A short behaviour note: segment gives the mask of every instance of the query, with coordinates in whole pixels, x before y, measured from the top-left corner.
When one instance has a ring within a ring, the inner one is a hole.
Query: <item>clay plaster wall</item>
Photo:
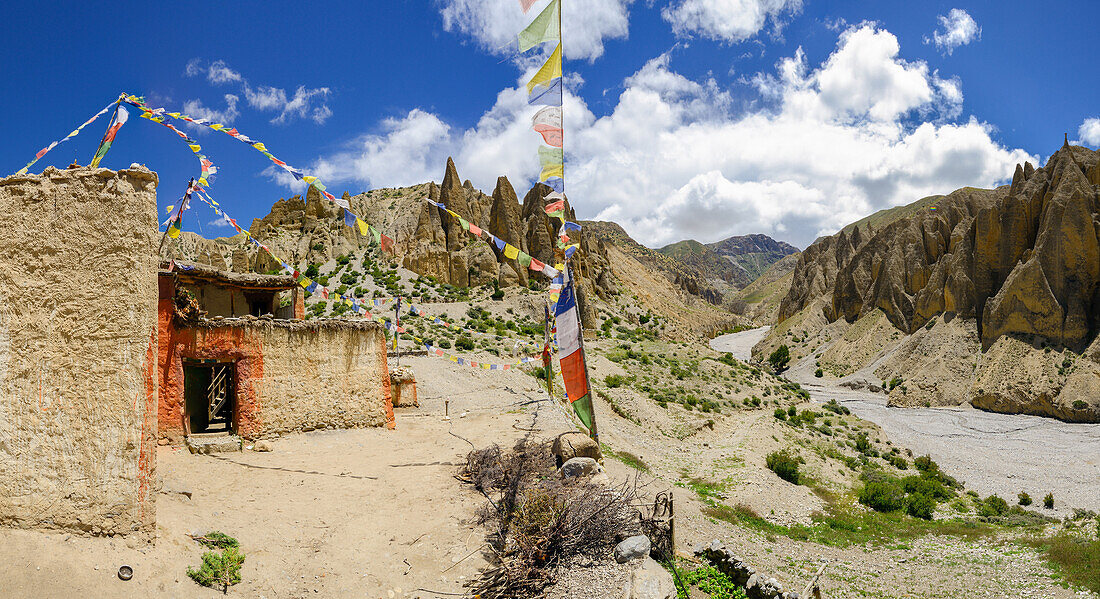
[[[171,337],[161,347],[162,379],[160,410],[161,436],[176,441],[183,432],[183,358],[231,360],[236,362],[236,426],[241,437],[256,438],[281,433],[328,427],[345,428],[394,425],[384,334],[376,323],[330,321],[292,322],[251,318],[223,320],[218,326],[173,329],[162,315],[162,336],[166,330]]]
[[[49,167],[40,175],[16,175],[0,180],[0,523],[12,526],[66,528],[99,534],[151,530],[155,523],[154,483],[155,479],[157,300],[157,251],[156,174],[136,166],[119,172],[86,168],[62,171]]]

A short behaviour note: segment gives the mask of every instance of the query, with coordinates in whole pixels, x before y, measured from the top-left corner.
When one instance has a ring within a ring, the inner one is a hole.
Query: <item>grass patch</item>
[[[630,467],[643,472],[650,472],[650,467],[638,456],[629,452],[623,451],[615,451],[605,444],[601,444],[601,450],[603,454],[619,461]]]
[[[1024,539],[1019,542],[1040,549],[1045,553],[1051,567],[1069,583],[1081,586],[1095,592],[1100,593],[1100,540],[1088,540],[1065,534],[1061,534],[1053,537]]]

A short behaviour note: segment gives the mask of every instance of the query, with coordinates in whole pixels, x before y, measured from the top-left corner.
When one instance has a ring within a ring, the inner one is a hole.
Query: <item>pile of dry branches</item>
[[[494,555],[493,564],[470,583],[474,594],[486,599],[536,597],[550,582],[554,567],[579,554],[598,555],[608,552],[619,540],[640,532],[639,512],[633,505],[637,499],[637,483],[626,483],[613,487],[577,482],[562,481],[556,475],[549,444],[521,440],[510,452],[504,452],[497,446],[470,452],[463,477],[486,495],[490,503],[480,513],[482,523],[492,528],[489,543]]]

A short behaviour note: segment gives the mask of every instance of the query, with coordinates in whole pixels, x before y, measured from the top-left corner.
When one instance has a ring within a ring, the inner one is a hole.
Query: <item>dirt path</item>
[[[997,494],[1013,503],[1017,493],[1027,491],[1037,503],[1048,491],[1054,494],[1058,516],[1071,513],[1074,506],[1098,511],[1100,508],[1100,429],[1099,425],[1073,424],[1035,416],[997,414],[969,408],[888,408],[885,395],[847,389],[835,383],[823,384],[812,376],[811,369],[795,364],[787,375],[808,390],[815,401],[822,403],[834,398],[859,416],[880,426],[895,443],[913,450],[914,454],[929,454],[947,472],[981,494]],[[710,342],[713,348],[734,353],[734,357],[749,356],[752,347],[767,333],[763,328],[718,337]]]

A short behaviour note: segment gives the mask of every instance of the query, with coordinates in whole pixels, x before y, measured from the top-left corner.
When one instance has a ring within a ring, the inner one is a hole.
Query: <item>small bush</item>
[[[1054,509],[1054,498],[1052,493],[1048,493],[1044,498],[1043,502],[1046,509]]]
[[[725,574],[720,571],[712,565],[706,565],[684,573],[681,578],[685,585],[694,586],[707,596],[713,599],[743,599],[747,597],[744,588],[739,586]],[[691,595],[685,589],[678,589],[678,598],[685,599]]]
[[[906,511],[909,516],[926,520],[931,520],[936,506],[935,499],[928,495],[919,493],[909,495]]]
[[[467,336],[462,336],[455,340],[454,344],[456,349],[466,350],[468,351],[474,349],[474,343],[473,339]]]
[[[784,450],[770,453],[766,457],[766,466],[782,479],[793,484],[799,484],[800,475],[799,470],[799,465],[805,462],[803,459]]]
[[[865,483],[864,487],[859,491],[858,498],[859,502],[878,512],[891,512],[899,510],[906,505],[904,490],[895,481],[887,480],[872,480]]]
[[[1007,501],[994,494],[981,501],[978,507],[978,515],[985,517],[997,517],[1007,515],[1009,508]]]
[[[939,469],[937,464],[932,460],[930,456],[926,455],[915,458],[913,462],[915,468],[922,472],[938,472]]]
[[[629,378],[625,376],[619,375],[607,375],[604,379],[605,384],[610,388],[617,388],[628,382],[629,382]]]
[[[908,470],[908,463],[903,457],[899,455],[895,455],[891,454],[891,455],[885,457],[886,461],[888,462],[896,468],[900,470]]]
[[[895,376],[888,382],[888,388],[891,392],[895,388],[902,384],[905,381],[900,377]]]
[[[1085,401],[1081,400],[1075,400],[1072,405],[1073,409],[1078,410],[1082,410],[1087,409],[1088,405]]]
[[[830,399],[827,403],[823,405],[823,409],[834,413],[838,415],[849,415],[851,410],[841,405],[834,399]]]
[[[779,372],[785,369],[790,360],[790,355],[788,346],[784,344],[781,345],[769,356],[768,361],[775,371]]]
[[[774,413],[774,417],[779,420],[785,421],[787,418],[787,412],[780,407],[775,409]]]
[[[1029,494],[1025,492],[1018,493],[1018,505],[1023,506],[1028,506],[1032,504],[1032,500]]]
[[[821,368],[817,368],[814,373],[814,376],[818,378],[822,378],[823,376],[823,371]]]
[[[856,437],[855,443],[857,451],[861,453],[868,454],[874,448],[868,437],[865,433],[862,433]]]
[[[241,582],[241,567],[245,559],[245,555],[239,552],[239,544],[237,540],[222,533],[215,531],[194,539],[208,548],[222,550],[204,552],[202,556],[202,563],[198,569],[187,567],[187,575],[200,585],[213,588],[219,586],[225,593],[229,587]]]
[[[311,279],[316,278],[319,274],[319,264],[310,264],[307,268],[305,272],[305,276],[311,278]]]

